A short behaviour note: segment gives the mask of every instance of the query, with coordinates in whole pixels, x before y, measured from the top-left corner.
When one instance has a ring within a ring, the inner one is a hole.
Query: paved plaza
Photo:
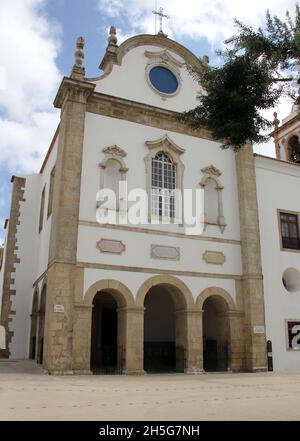
[[[31,361],[0,361],[0,420],[95,420],[99,421],[130,420],[300,420],[300,372],[248,374],[207,374],[194,376],[180,374],[148,375],[141,377],[117,376],[48,376]]]

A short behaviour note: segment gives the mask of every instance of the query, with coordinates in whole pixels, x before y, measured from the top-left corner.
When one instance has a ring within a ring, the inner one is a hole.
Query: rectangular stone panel
[[[178,261],[180,260],[180,248],[178,247],[173,247],[158,245],[152,244],[151,247],[151,258],[156,259],[162,259]]]
[[[211,264],[215,264],[220,265],[224,264],[224,263],[226,259],[225,255],[221,252],[211,251],[206,251],[203,255],[203,261],[204,259],[206,263]]]
[[[116,240],[104,239],[99,240],[96,245],[100,252],[105,253],[117,254],[121,254],[126,250],[126,246],[125,245],[122,241]]]

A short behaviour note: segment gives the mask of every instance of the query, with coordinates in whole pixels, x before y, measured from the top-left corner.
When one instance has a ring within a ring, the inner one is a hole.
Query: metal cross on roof
[[[162,33],[163,33],[162,27],[163,23],[163,18],[169,19],[170,17],[170,16],[163,14],[163,9],[161,6],[159,9],[159,13],[158,11],[152,11],[152,13],[159,16],[160,18],[160,28],[159,32]],[[155,31],[156,33],[156,28]]]

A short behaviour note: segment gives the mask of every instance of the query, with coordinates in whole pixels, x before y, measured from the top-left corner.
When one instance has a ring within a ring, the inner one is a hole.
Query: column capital
[[[136,307],[132,306],[134,307],[122,307],[117,309],[117,312],[126,313],[134,313],[143,314],[145,310],[145,307]]]
[[[66,99],[80,103],[86,103],[88,98],[93,92],[95,89],[96,85],[92,83],[86,81],[76,80],[68,77],[64,77],[62,81],[54,101],[54,106],[57,108],[62,108],[64,103]]]
[[[90,305],[82,303],[75,303],[74,305],[75,309],[90,310],[91,310],[95,307],[92,305]]]
[[[189,308],[177,309],[175,312],[175,314],[195,315],[201,315],[203,314],[203,310],[200,308],[194,307],[196,308]]]

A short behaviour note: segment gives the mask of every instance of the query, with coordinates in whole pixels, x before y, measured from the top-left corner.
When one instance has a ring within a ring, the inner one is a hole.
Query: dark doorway
[[[183,372],[184,368],[184,349],[176,345],[176,327],[175,304],[171,295],[165,287],[161,286],[157,286],[150,289],[146,296],[145,301],[144,336],[144,370],[147,372],[157,373],[166,372]]]
[[[118,327],[117,304],[112,295],[108,293],[99,293],[95,296],[93,304],[92,323],[91,348],[91,369],[94,374],[108,374],[121,373],[120,370],[119,362],[122,358],[118,348]]]
[[[43,364],[44,342],[45,320],[46,301],[47,289],[46,284],[43,288],[41,296],[39,314],[39,324],[38,329],[39,327],[38,338],[38,346],[37,361],[39,364]]]
[[[227,306],[225,302],[222,298],[216,296],[212,296],[205,301],[203,307],[203,356],[204,372],[227,371],[228,367],[228,342],[229,328],[227,312]]]
[[[31,321],[30,337],[29,354],[29,358],[33,360],[35,360],[36,356],[36,352],[37,332],[37,327],[38,321],[37,323],[38,317],[38,295],[37,291],[35,291],[32,304]]]

